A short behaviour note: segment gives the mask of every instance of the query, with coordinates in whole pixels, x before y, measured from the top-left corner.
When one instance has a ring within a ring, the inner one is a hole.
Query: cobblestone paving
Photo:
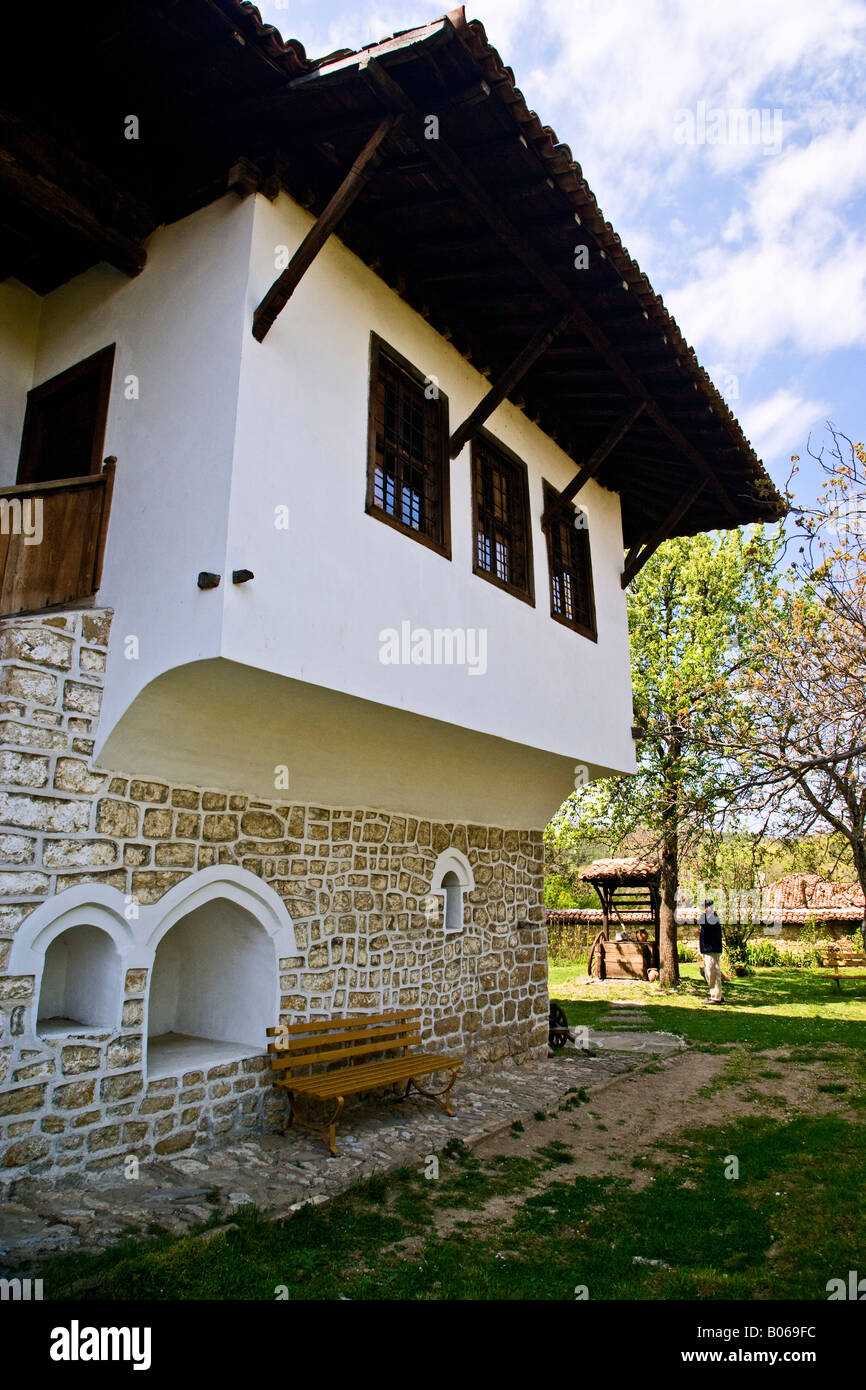
[[[456,1084],[453,1100],[456,1117],[448,1118],[436,1105],[416,1097],[401,1103],[392,1095],[375,1100],[369,1097],[346,1111],[338,1135],[341,1157],[331,1158],[322,1142],[298,1128],[284,1135],[254,1134],[197,1155],[142,1164],[137,1178],[111,1173],[52,1184],[23,1180],[14,1187],[11,1200],[0,1206],[0,1273],[20,1270],[43,1258],[74,1251],[100,1252],[133,1228],[144,1231],[157,1225],[179,1235],[220,1212],[228,1222],[238,1207],[249,1202],[277,1217],[305,1201],[322,1201],[375,1174],[408,1165],[420,1167],[426,1157],[456,1138],[470,1146],[507,1128],[514,1120],[557,1105],[569,1089],[584,1086],[591,1096],[610,1081],[647,1063],[653,1040],[667,1036],[639,1033],[626,1038],[591,1032],[587,1049],[567,1047],[553,1060],[502,1065],[468,1074]]]

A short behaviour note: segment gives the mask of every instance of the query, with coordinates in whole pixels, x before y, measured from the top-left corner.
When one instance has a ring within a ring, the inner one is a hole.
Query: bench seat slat
[[[351,1061],[354,1057],[386,1051],[391,1051],[404,1046],[413,1046],[422,1042],[422,1034],[418,1031],[398,1038],[393,1038],[371,1044],[365,1043],[326,1051],[322,1050],[298,1055],[281,1053],[271,1058],[271,1067],[278,1070],[293,1069],[304,1066],[334,1062]]]
[[[416,1053],[405,1058],[391,1059],[310,1077],[286,1079],[276,1084],[289,1090],[326,1099],[335,1096],[355,1093],[394,1081],[437,1071],[462,1067],[462,1059],[451,1055],[436,1053]]]

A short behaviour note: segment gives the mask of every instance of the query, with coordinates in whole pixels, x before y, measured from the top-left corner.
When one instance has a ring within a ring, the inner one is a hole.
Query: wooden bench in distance
[[[296,1121],[325,1140],[333,1156],[338,1156],[335,1140],[336,1126],[348,1095],[398,1083],[406,1083],[401,1099],[406,1099],[412,1087],[441,1106],[451,1116],[450,1093],[464,1059],[427,1051],[409,1051],[421,1043],[419,1009],[354,1017],[310,1021],[267,1029],[272,1068],[285,1074],[274,1083],[289,1092],[290,1110],[288,1125]],[[319,1125],[299,1117],[296,1101],[299,1095],[334,1106],[330,1117]],[[452,1073],[446,1086],[435,1093],[419,1085],[418,1078],[440,1071]]]
[[[866,953],[856,951],[847,946],[836,946],[827,948],[827,955],[830,969],[824,969],[820,973],[831,975],[836,984],[837,990],[841,993],[841,978],[854,979],[866,979]]]

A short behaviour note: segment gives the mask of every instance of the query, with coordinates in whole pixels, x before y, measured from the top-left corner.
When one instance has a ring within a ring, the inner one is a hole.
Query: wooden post
[[[104,480],[101,509],[95,558],[92,593],[96,594],[100,588],[102,575],[105,546],[107,537],[117,460],[115,456],[108,456],[104,461],[102,473]]]
[[[401,121],[401,114],[390,114],[379,123],[329,202],[292,257],[287,267],[272,285],[255,310],[253,321],[253,336],[261,342],[320,250],[364,187],[382,155],[384,143]]]

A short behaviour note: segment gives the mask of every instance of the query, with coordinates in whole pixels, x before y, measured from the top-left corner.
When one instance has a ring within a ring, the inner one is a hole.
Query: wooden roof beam
[[[631,406],[609,432],[601,443],[590,455],[573,479],[559,494],[561,502],[568,502],[577,496],[587,482],[595,476],[608,456],[622,440],[645,409],[645,401],[639,400]]]
[[[346,176],[290,260],[289,264],[272,285],[255,310],[252,331],[257,341],[262,342],[279,314],[322,247],[365,186],[381,157],[386,142],[403,120],[399,113],[393,113],[381,120],[352,165]]]
[[[98,257],[130,277],[138,275],[146,262],[146,251],[139,242],[109,227],[75,196],[51,180],[24,167],[9,151],[0,150],[0,188],[4,188],[48,222],[59,223],[90,246]]]
[[[709,479],[704,478],[688,492],[642,547],[634,546],[629,552],[621,579],[621,586],[624,590],[664,541],[669,538],[674,528],[708,485]]]
[[[566,327],[571,317],[571,309],[555,315],[554,319],[540,327],[522,350],[499,376],[489,390],[464,421],[452,434],[449,444],[450,457],[455,458],[498,406],[517,385],[558,334]]]
[[[393,106],[407,117],[406,131],[420,148],[426,149],[432,163],[449,177],[475,212],[489,224],[499,239],[563,308],[573,302],[571,293],[559,277],[523,236],[451,147],[442,138],[426,140],[424,117],[400,84],[371,56],[363,55],[358,68],[374,88]],[[732,520],[739,516],[737,508],[701,454],[667,418],[648,390],[604,333],[583,309],[574,305],[573,321],[614,373],[628,388],[630,393],[644,400],[647,414],[659,428],[704,475],[714,488]]]

